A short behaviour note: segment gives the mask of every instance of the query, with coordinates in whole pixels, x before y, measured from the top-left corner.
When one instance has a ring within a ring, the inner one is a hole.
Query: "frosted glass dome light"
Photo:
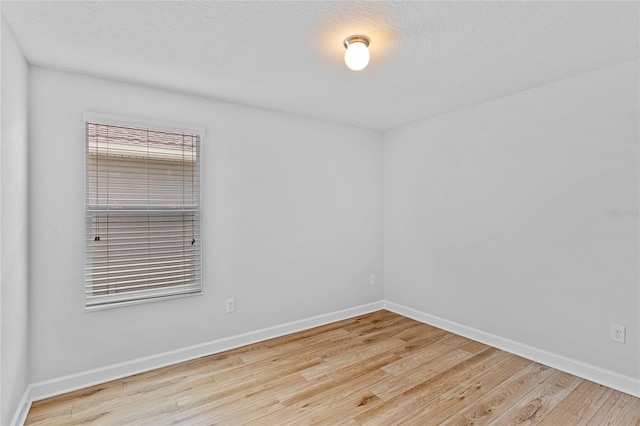
[[[368,48],[370,41],[368,37],[359,35],[353,35],[344,40],[344,45],[346,49],[344,57],[347,67],[354,71],[359,71],[363,69],[368,65],[370,58],[370,54]]]

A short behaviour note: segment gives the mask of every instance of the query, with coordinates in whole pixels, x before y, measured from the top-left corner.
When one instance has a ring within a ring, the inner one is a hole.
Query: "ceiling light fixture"
[[[363,69],[368,65],[370,58],[370,54],[368,48],[370,41],[368,37],[360,35],[354,35],[344,39],[344,45],[346,49],[344,59],[347,67],[354,71],[359,71]]]

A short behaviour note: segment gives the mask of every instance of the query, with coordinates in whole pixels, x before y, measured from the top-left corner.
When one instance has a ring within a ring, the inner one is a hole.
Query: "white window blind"
[[[199,153],[200,135],[87,121],[86,130],[86,306],[87,311],[201,292]]]

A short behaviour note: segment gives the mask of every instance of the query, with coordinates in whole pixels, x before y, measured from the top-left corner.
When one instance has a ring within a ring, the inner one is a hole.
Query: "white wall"
[[[634,61],[543,86],[391,131],[385,135],[384,169],[385,191],[385,299],[453,322],[637,379],[639,375],[639,223],[637,213],[639,205],[639,150],[638,61]],[[609,341],[609,323],[627,325],[627,345]],[[634,209],[620,217],[607,216],[607,210]]]
[[[28,213],[28,66],[9,25],[2,14],[1,19],[1,86],[0,203],[0,322],[0,424],[9,424],[28,383],[27,359],[28,355]]]
[[[187,95],[36,67],[31,69],[30,103],[31,107],[31,240],[31,337],[30,382],[36,382],[193,345],[241,333],[382,300],[382,225],[383,153],[382,135],[376,132],[273,112],[227,104]],[[84,226],[83,129],[82,114],[85,110],[189,124],[208,129],[202,150],[203,270],[204,295],[89,313],[83,312]],[[225,298],[236,298],[236,313],[225,314]],[[375,287],[369,285],[369,274],[376,273],[380,279]]]

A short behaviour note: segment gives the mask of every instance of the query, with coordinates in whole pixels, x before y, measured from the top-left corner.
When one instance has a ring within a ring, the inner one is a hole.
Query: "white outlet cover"
[[[611,324],[610,333],[610,339],[613,341],[621,343],[625,343],[626,334],[626,330],[624,326],[616,324]]]

